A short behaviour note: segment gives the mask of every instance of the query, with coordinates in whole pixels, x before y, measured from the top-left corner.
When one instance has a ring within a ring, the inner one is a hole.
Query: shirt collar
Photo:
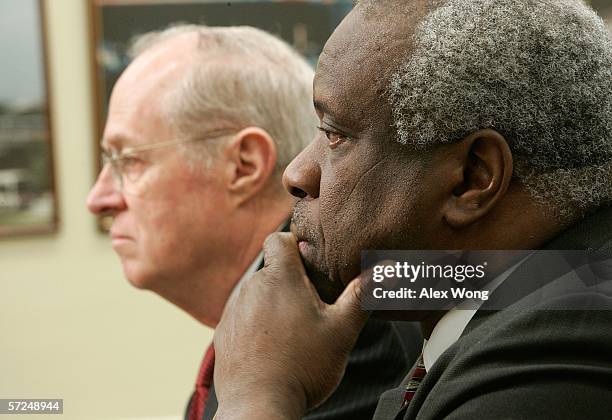
[[[426,371],[430,369],[440,356],[443,353],[453,344],[457,341],[477,311],[484,302],[481,300],[476,301],[471,300],[469,302],[465,302],[450,310],[438,321],[431,334],[429,340],[424,340],[423,351],[423,359]],[[516,269],[527,257],[526,257],[499,275],[488,284],[484,289],[489,291],[489,295],[511,275]],[[462,309],[463,304],[464,305],[474,309]]]

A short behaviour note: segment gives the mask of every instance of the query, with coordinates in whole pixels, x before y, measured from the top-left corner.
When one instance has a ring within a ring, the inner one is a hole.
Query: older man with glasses
[[[294,200],[282,187],[281,176],[286,166],[315,136],[316,118],[312,103],[312,70],[301,57],[282,41],[259,30],[245,27],[213,28],[198,26],[181,26],[145,36],[135,44],[135,59],[122,75],[113,90],[102,142],[104,167],[88,199],[88,208],[95,214],[112,216],[111,244],[120,257],[126,278],[137,288],[151,290],[182,309],[206,326],[216,328],[228,298],[238,283],[262,265],[262,243],[270,232],[286,229]],[[401,380],[402,372],[415,360],[420,337],[412,325],[397,326],[374,320],[364,331],[351,359],[344,379],[333,398],[306,417],[312,419],[371,418],[379,392]],[[187,413],[189,419],[211,418],[217,408],[212,379],[215,354],[211,346],[206,353]],[[395,360],[392,367],[385,360]],[[352,399],[362,393],[364,398]]]

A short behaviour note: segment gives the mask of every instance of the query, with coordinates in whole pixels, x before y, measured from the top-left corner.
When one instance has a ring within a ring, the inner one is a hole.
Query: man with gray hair
[[[285,169],[284,184],[299,199],[294,214],[294,235],[275,233],[264,244],[267,264],[232,299],[215,333],[215,347],[251,345],[257,352],[225,354],[217,360],[216,384],[219,401],[218,419],[297,419],[303,411],[325,400],[341,376],[347,355],[369,314],[360,307],[371,289],[360,267],[361,250],[468,250],[522,250],[520,259],[500,264],[488,286],[493,291],[489,301],[465,312],[456,308],[392,312],[386,316],[420,321],[426,341],[422,357],[399,387],[383,393],[374,419],[609,419],[611,410],[612,294],[612,40],[602,19],[581,0],[363,0],[343,21],[325,45],[315,76],[313,98],[321,126],[319,136]],[[340,297],[331,306],[320,301],[305,277]],[[541,257],[573,249],[581,268],[562,258],[552,263]],[[252,326],[273,322],[278,328],[261,335]],[[296,330],[302,332],[285,341],[278,330]],[[245,379],[237,374],[246,366],[256,366]],[[254,384],[261,384],[256,395],[247,395]],[[513,253],[505,251],[496,254],[509,259]],[[275,359],[264,356],[274,348]]]
[[[144,35],[133,46],[134,59],[114,87],[102,142],[105,164],[88,198],[90,212],[113,216],[111,232],[112,246],[121,259],[125,276],[137,288],[151,290],[184,310],[204,325],[214,328],[218,323],[227,300],[238,283],[262,265],[261,247],[265,237],[276,230],[286,229],[294,200],[282,187],[281,176],[286,166],[312,139],[317,123],[311,99],[313,71],[300,56],[282,41],[258,29],[246,27],[210,27],[186,25]],[[343,383],[329,402],[306,416],[310,419],[346,418],[353,419],[369,418],[375,408],[377,392],[401,379],[401,372],[382,363],[387,357],[398,358],[400,366],[407,367],[416,357],[416,351],[409,360],[402,339],[408,336],[407,345],[419,345],[419,333],[399,334],[395,326],[373,321],[366,327],[350,361]],[[215,352],[211,345],[206,353],[187,413],[189,420],[211,419],[216,409],[213,379]],[[356,403],[350,399],[356,392],[370,396]],[[245,347],[224,351],[246,351]],[[262,331],[271,326],[260,325]]]

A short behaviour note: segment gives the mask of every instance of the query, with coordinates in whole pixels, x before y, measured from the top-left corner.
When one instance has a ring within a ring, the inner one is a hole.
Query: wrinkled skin
[[[438,178],[424,175],[430,167],[428,156],[396,142],[391,120],[391,108],[383,97],[390,71],[396,66],[396,61],[407,47],[405,28],[382,24],[375,20],[366,20],[355,10],[341,24],[327,43],[321,56],[314,83],[314,102],[320,121],[321,131],[315,140],[290,164],[285,173],[284,182],[288,190],[301,199],[295,207],[294,219],[295,231],[307,271],[325,301],[332,302],[351,279],[360,272],[360,251],[368,249],[426,249],[432,247],[435,239],[431,228],[441,215],[435,210]]]
[[[352,282],[333,307],[320,301],[316,291],[302,267],[294,236],[289,233],[277,233],[269,236],[264,245],[266,266],[237,289],[228,302],[214,341],[216,352],[214,384],[221,405],[230,410],[218,414],[217,418],[257,418],[252,403],[262,408],[262,418],[299,418],[306,408],[314,408],[323,402],[334,390],[342,378],[348,356],[368,316],[359,306],[359,282]],[[296,348],[309,348],[308,352],[302,353],[298,361],[292,353],[279,352],[288,342]],[[258,332],[255,337],[246,338],[251,334],[235,335],[224,332],[236,329]],[[244,413],[241,405],[234,406],[232,402],[244,400],[246,395],[249,402]],[[287,311],[287,307],[298,307],[301,311]],[[265,301],[266,311],[258,310]],[[265,378],[260,375],[262,366],[265,371]],[[290,365],[292,372],[287,374]]]
[[[427,221],[440,216],[435,210],[437,173],[423,179],[429,164],[429,158],[395,142],[390,127],[390,108],[381,97],[381,91],[388,81],[385,75],[394,64],[385,57],[394,56],[405,44],[403,30],[375,27],[363,30],[364,25],[380,26],[377,21],[365,22],[360,14],[353,12],[343,22],[328,42],[321,57],[314,84],[314,98],[322,129],[321,133],[288,167],[284,178],[285,188],[300,198],[293,220],[293,235],[273,235],[265,245],[267,266],[237,290],[227,307],[215,334],[216,361],[215,383],[220,405],[216,418],[299,418],[305,410],[315,407],[331,394],[342,377],[347,357],[368,315],[360,309],[360,282],[350,282],[360,271],[360,253],[362,249],[424,248],[433,246]],[[279,350],[288,345],[299,351],[285,353]],[[370,74],[382,75],[372,84]],[[324,301],[315,293],[313,283]],[[362,67],[364,72],[350,71]],[[388,197],[402,197],[399,201]]]
[[[266,255],[277,262],[246,283],[237,296],[237,303],[224,313],[221,326],[215,331],[215,345],[241,350],[222,355],[215,370],[215,383],[221,382],[217,419],[297,419],[331,393],[341,377],[349,349],[354,343],[366,316],[359,310],[362,284],[351,280],[360,273],[360,254],[362,250],[392,249],[443,250],[478,249],[536,249],[559,232],[562,226],[552,220],[519,185],[511,184],[513,157],[504,136],[492,130],[478,130],[460,141],[423,151],[396,142],[392,128],[391,109],[383,95],[392,72],[411,49],[410,43],[415,26],[426,12],[425,2],[415,0],[407,11],[366,15],[362,6],[356,6],[330,38],[321,56],[314,83],[314,100],[321,126],[321,133],[287,168],[284,178],[285,187],[299,199],[293,221],[294,238],[273,239],[275,245],[266,250]],[[428,335],[442,313],[411,311],[408,319],[421,321],[424,337]],[[308,279],[313,283],[322,300],[312,291]],[[302,259],[295,258],[296,247]]]

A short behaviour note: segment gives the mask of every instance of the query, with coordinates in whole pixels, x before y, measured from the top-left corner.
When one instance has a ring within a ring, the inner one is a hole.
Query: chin
[[[346,286],[338,281],[333,281],[327,270],[321,268],[304,260],[304,264],[308,277],[315,287],[319,295],[324,302],[330,304],[334,303],[341,294],[345,287]]]
[[[137,267],[136,267],[128,262],[123,262],[123,272],[125,277],[132,286],[138,289],[143,290],[150,290],[153,283],[152,276],[147,274]]]
[[[150,288],[147,284],[146,280],[143,280],[142,278],[131,276],[126,273],[125,276],[129,283],[134,287],[141,290],[147,290]]]

